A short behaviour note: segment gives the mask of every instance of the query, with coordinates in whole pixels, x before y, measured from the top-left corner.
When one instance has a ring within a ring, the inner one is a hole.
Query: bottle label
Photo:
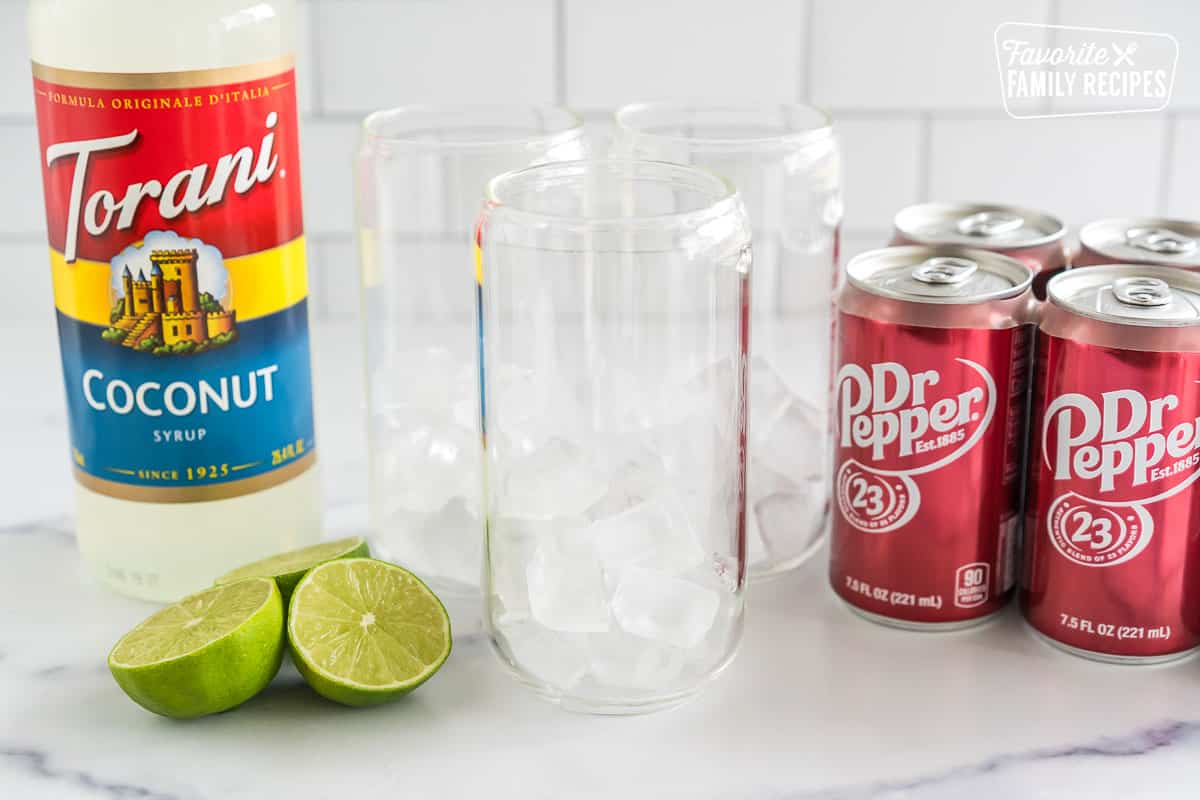
[[[62,70],[34,63],[34,84],[52,272],[75,473],[80,484],[105,495],[144,502],[188,502],[233,497],[265,489],[304,472],[315,462],[297,115],[291,58],[233,68],[166,73],[113,74]]]

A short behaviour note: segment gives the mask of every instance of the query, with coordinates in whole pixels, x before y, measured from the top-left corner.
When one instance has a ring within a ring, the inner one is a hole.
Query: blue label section
[[[307,300],[275,314],[237,324],[237,339],[222,347],[194,354],[157,355],[132,350],[101,338],[104,328],[57,314],[72,442],[76,466],[84,472],[107,481],[143,487],[203,487],[246,479],[288,466],[313,451],[314,441]]]

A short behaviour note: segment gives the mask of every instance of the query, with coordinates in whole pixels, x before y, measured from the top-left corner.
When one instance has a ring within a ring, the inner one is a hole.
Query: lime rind
[[[276,581],[286,600],[304,575],[310,570],[323,563],[334,560],[369,556],[369,548],[365,537],[357,536],[317,544],[271,556],[241,566],[218,578],[214,583],[221,585],[252,577],[272,578]]]
[[[255,578],[231,585],[205,590],[151,616],[123,637],[109,654],[108,665],[115,682],[131,699],[148,710],[167,717],[187,720],[236,708],[262,691],[279,671],[285,647],[284,609],[280,592],[274,580]]]
[[[327,698],[347,705],[364,706],[385,702],[413,690],[434,675],[448,658],[453,644],[449,617],[440,600],[418,577],[400,567],[369,558],[331,561],[309,572],[293,592],[288,612],[287,637],[297,668],[315,691]],[[390,671],[394,679],[365,681],[350,675],[350,671],[367,672],[377,676]],[[329,669],[330,663],[347,665],[343,672]],[[395,675],[398,665],[403,675]]]

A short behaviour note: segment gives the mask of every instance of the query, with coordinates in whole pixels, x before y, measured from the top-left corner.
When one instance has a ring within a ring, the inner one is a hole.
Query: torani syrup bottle
[[[311,390],[305,247],[302,222],[296,84],[291,45],[297,13],[292,0],[31,0],[29,29],[52,274],[77,491],[78,539],[82,554],[105,582],[124,594],[169,601],[204,586],[236,564],[317,540],[320,529]]]

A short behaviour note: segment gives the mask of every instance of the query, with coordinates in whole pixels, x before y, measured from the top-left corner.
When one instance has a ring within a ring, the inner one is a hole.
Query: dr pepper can
[[[1047,641],[1075,654],[1110,662],[1158,662],[1183,656],[1200,644],[1196,633],[1197,595],[1200,591],[1200,497],[1195,482],[1200,476],[1200,275],[1158,266],[1110,265],[1070,271],[1052,280],[1040,323],[1029,462],[1031,468],[1021,605],[1027,622]]]
[[[989,252],[957,247],[905,246],[867,252],[852,260],[837,298],[833,438],[834,492],[830,576],[834,591],[857,613],[874,621],[903,628],[958,628],[978,623],[1004,606],[1014,586],[1030,339],[1031,269],[1017,260]]]
[[[1067,229],[1061,220],[1043,211],[1002,204],[926,203],[907,207],[895,215],[892,244],[955,245],[987,250],[1012,257],[1025,263],[1035,273],[1033,290],[1039,299],[1044,299],[1046,283],[1050,277],[1066,268],[1067,260],[1064,238]]]
[[[1072,262],[1077,266],[1089,266],[1101,264],[1148,264],[1200,270],[1200,223],[1160,218],[1099,219],[1086,225],[1080,231],[1080,250]]]

